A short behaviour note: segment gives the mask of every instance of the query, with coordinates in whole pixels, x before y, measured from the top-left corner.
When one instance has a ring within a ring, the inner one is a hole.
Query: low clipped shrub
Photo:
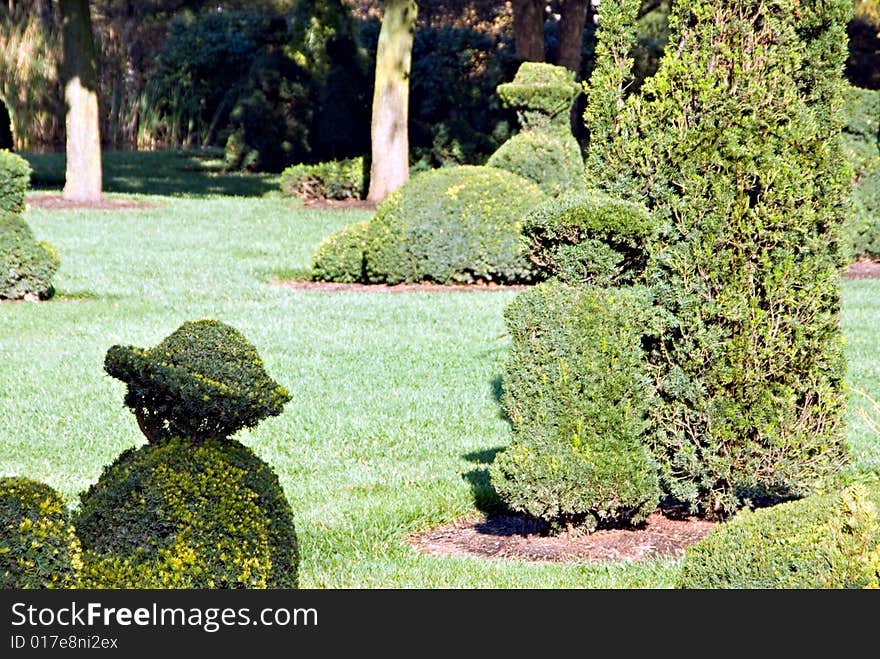
[[[78,571],[81,566],[80,547],[61,495],[48,485],[24,477],[2,477],[0,481],[0,589],[73,588],[77,586]]]
[[[709,533],[703,540],[686,550],[682,569],[676,585],[686,589],[761,589],[880,588],[880,481],[874,476],[852,483],[836,491],[825,491],[800,499],[757,510],[744,509]]]
[[[530,281],[533,273],[526,258],[525,241],[520,231],[523,217],[545,197],[538,187],[520,176],[496,168],[480,166],[454,166],[419,173],[380,203],[369,225],[369,244],[367,252],[367,279],[373,283],[390,283],[429,281],[444,284],[488,282],[505,283]]]
[[[366,253],[369,237],[369,220],[355,224],[346,226],[322,240],[319,244],[312,259],[311,276],[312,280],[350,283],[363,282],[366,277]]]
[[[549,200],[534,209],[526,218],[522,229],[529,242],[531,260],[537,271],[546,278],[553,276],[572,284],[587,283],[602,286],[610,286],[631,283],[645,270],[651,243],[658,233],[658,227],[648,210],[638,203],[617,199],[599,191],[574,190]]]
[[[173,438],[125,451],[105,469],[97,482],[81,495],[81,505],[75,520],[76,533],[83,547],[82,586],[90,588],[296,588],[298,583],[298,545],[291,508],[273,470],[247,447],[234,440],[208,439],[198,445],[187,439]]]
[[[522,293],[505,309],[505,320],[513,343],[503,379],[503,405],[515,429],[511,445],[497,455],[490,469],[491,483],[504,503],[512,510],[546,520],[556,527],[567,525],[583,529],[639,523],[657,508],[660,496],[657,468],[643,440],[652,395],[641,346],[642,335],[651,321],[651,299],[645,288],[605,289],[550,280]]]
[[[235,328],[214,319],[187,321],[156,346],[149,349],[118,345],[112,346],[105,356],[104,368],[109,375],[126,383],[125,403],[135,413],[142,431],[151,442],[178,436],[198,441],[227,437],[245,427],[252,427],[266,417],[279,415],[290,398],[288,391],[268,376],[255,347]]]
[[[0,149],[0,212],[21,213],[25,207],[24,197],[29,185],[31,173],[31,167],[25,159],[5,149]]]
[[[363,157],[312,164],[298,164],[290,166],[283,171],[280,178],[280,186],[283,194],[305,200],[322,199],[346,200],[347,199],[363,199],[367,185]]]
[[[46,243],[37,241],[21,214],[0,210],[0,299],[22,299],[26,298],[47,299],[53,295],[54,289],[51,282],[59,265],[58,255],[54,248]]]
[[[485,165],[506,170],[519,175],[535,183],[548,195],[556,196],[567,190],[583,187],[584,164],[579,145],[571,133],[531,130],[526,130],[515,135],[501,145],[489,158]]]
[[[846,121],[843,132],[844,151],[854,170],[854,186],[851,197],[852,206],[843,227],[845,248],[850,258],[866,257],[871,258],[880,257],[880,91],[850,87],[846,91]]]

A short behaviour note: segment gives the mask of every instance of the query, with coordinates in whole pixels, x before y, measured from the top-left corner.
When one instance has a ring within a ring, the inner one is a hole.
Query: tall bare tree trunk
[[[559,0],[560,15],[558,39],[559,43],[556,64],[567,68],[579,75],[582,56],[583,35],[589,7],[589,0]]]
[[[372,158],[368,200],[378,202],[403,185],[409,179],[408,109],[409,101],[409,81],[413,40],[417,15],[417,5],[415,0],[387,0],[384,4],[384,13],[378,42],[371,126]]]
[[[514,29],[515,57],[522,61],[541,62],[545,60],[544,26],[546,0],[512,0]]]
[[[102,171],[99,116],[97,89],[97,53],[95,45],[88,0],[61,0],[63,55],[62,71],[67,109],[66,118],[66,168],[63,198],[81,201],[96,201],[102,197]]]

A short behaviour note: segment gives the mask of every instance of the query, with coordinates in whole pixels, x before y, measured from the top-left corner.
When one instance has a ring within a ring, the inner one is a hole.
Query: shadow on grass
[[[260,197],[278,191],[278,174],[256,174],[223,171],[222,151],[200,149],[195,150],[135,151],[107,151],[102,154],[103,174],[103,191],[110,193],[179,196],[206,196],[215,195],[249,197]],[[32,190],[60,189],[64,185],[66,157],[64,153],[20,154],[30,163],[33,170],[31,184]]]
[[[488,466],[494,461],[496,455],[504,450],[503,446],[489,449],[467,453],[462,457],[471,462],[486,466],[475,468],[463,474],[462,478],[470,484],[477,509],[487,514],[500,512],[504,510],[504,506],[497,492],[491,483]]]

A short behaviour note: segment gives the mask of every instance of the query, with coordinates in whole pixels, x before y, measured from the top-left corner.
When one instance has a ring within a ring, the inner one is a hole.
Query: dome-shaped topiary
[[[133,410],[146,437],[152,442],[171,437],[182,436],[196,441],[227,437],[244,427],[252,427],[266,417],[278,415],[290,398],[287,390],[269,377],[255,347],[235,328],[214,319],[205,319],[185,323],[155,347],[148,349],[117,345],[110,348],[105,356],[105,369],[108,374],[128,384],[124,403]]]
[[[297,588],[298,546],[291,508],[273,470],[251,450],[235,440],[207,440],[197,445],[186,439],[174,438],[123,452],[114,463],[105,468],[98,482],[81,495],[81,506],[74,523],[83,548],[83,586],[97,588]]]
[[[365,280],[366,254],[369,232],[369,222],[366,221],[345,226],[336,232],[324,238],[317,247],[312,260],[312,279],[318,281],[327,281],[347,283],[361,282]]]
[[[36,240],[21,214],[0,210],[0,299],[47,299],[53,295],[54,289],[51,282],[59,264],[57,253],[52,246]]]
[[[572,134],[560,131],[526,130],[515,135],[501,145],[489,158],[485,165],[506,170],[519,175],[535,183],[548,195],[556,196],[567,190],[584,188],[584,163],[578,143]]]
[[[47,484],[21,477],[2,477],[0,481],[0,589],[76,588],[78,571],[81,565],[80,548],[61,495]]]
[[[424,172],[415,176],[380,203],[370,223],[366,265],[368,280],[374,283],[390,283],[430,281],[443,284],[485,282],[507,283],[531,280],[531,271],[526,257],[525,242],[520,230],[523,217],[545,197],[537,186],[520,176],[497,168],[480,166],[454,166]]]
[[[21,213],[25,208],[24,197],[29,185],[32,170],[28,162],[23,158],[5,149],[0,149],[0,211],[5,211],[13,213]]]

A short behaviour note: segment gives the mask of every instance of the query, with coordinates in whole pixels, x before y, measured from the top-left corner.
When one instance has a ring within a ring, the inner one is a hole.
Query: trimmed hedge
[[[28,162],[23,158],[5,149],[0,149],[0,212],[21,213],[25,208],[24,197],[29,185],[32,170]]]
[[[282,173],[280,179],[280,186],[283,194],[297,197],[304,200],[323,199],[343,200],[364,198],[367,187],[367,176],[363,157],[312,164],[297,164],[286,168]]]
[[[373,283],[395,283],[429,281],[444,284],[485,282],[508,283],[529,281],[533,274],[526,258],[525,241],[520,231],[523,217],[545,197],[538,187],[520,176],[493,167],[477,166],[454,166],[419,173],[380,203],[369,225],[369,241],[366,264],[368,280]]]
[[[366,253],[369,237],[369,220],[344,227],[338,231],[324,238],[319,244],[312,259],[311,276],[312,280],[350,283],[363,282],[366,278]]]
[[[54,248],[46,243],[36,241],[29,227],[20,213],[0,211],[0,299],[20,299],[31,297],[47,299],[55,293],[51,282],[59,265],[58,255]]]
[[[75,519],[76,532],[83,547],[82,587],[89,588],[297,588],[298,546],[291,508],[273,470],[247,447],[234,440],[206,440],[198,445],[187,439],[173,438],[125,451],[81,497],[81,507]]]
[[[698,543],[686,550],[681,573],[676,584],[678,588],[703,589],[761,589],[880,588],[880,483],[875,478],[851,484],[840,491],[818,493],[803,499],[753,511],[745,509],[712,531]]]
[[[846,264],[840,241],[852,176],[841,147],[846,27],[853,5],[847,0],[821,2],[736,0],[724,3],[725,22],[717,22],[718,4],[707,0],[672,4],[670,42],[688,47],[667,49],[656,73],[632,94],[630,56],[639,1],[601,2],[596,64],[590,79],[586,115],[590,138],[586,180],[614,196],[644,204],[661,225],[644,274],[670,324],[647,343],[659,396],[651,411],[654,431],[649,435],[665,491],[711,517],[725,518],[744,506],[807,495],[850,459],[843,432],[845,361],[840,323],[840,276]]]
[[[660,495],[656,466],[643,439],[653,398],[641,345],[642,334],[651,322],[651,300],[646,288],[606,289],[550,281],[519,294],[505,310],[505,320],[513,342],[503,381],[503,405],[515,429],[512,442],[489,467],[492,485],[510,509],[544,519],[556,527],[569,525],[589,530],[602,526],[637,524],[657,508]]]
[[[196,441],[227,437],[245,427],[253,427],[264,418],[279,415],[290,398],[288,391],[269,377],[255,347],[235,328],[213,319],[186,322],[156,346],[149,349],[118,345],[112,346],[106,354],[104,367],[107,373],[127,384],[125,403],[136,415],[142,431],[151,443],[179,435]]]
[[[81,566],[80,547],[61,495],[47,484],[22,477],[2,477],[0,481],[0,589],[72,588],[77,586],[78,571]]]
[[[574,190],[568,192],[537,207],[526,217],[522,231],[527,236],[530,247],[530,258],[539,273],[546,277],[554,276],[569,283],[586,283],[602,286],[612,286],[634,282],[645,270],[651,242],[656,239],[659,227],[647,209],[638,203],[613,198],[599,191]]]
[[[577,140],[570,133],[535,130],[527,130],[517,134],[502,144],[489,158],[485,165],[506,170],[524,177],[539,186],[546,194],[555,196],[573,188],[583,188],[584,162]]]
[[[575,81],[575,74],[564,67],[538,62],[522,62],[512,82],[498,85],[497,92],[505,106],[516,109],[522,126],[525,130],[545,127],[551,125],[570,130],[570,110],[575,99],[581,90],[581,86]]]
[[[850,258],[864,257],[875,258],[880,257],[880,91],[849,87],[846,93],[846,121],[843,132],[845,153],[854,170],[854,187],[851,197],[853,206],[844,226],[844,246]]]

